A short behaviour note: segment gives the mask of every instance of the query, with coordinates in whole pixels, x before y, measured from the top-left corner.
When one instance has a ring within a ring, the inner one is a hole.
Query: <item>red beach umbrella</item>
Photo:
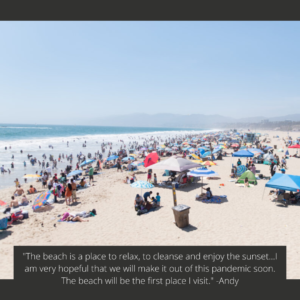
[[[159,159],[159,157],[157,153],[155,152],[151,152],[153,153],[148,154],[145,159],[144,162],[144,167],[147,167],[152,165],[156,163],[157,163],[157,162]]]

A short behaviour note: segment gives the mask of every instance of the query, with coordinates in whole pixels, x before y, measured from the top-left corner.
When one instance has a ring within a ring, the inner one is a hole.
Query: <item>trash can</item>
[[[180,204],[181,205],[179,205],[172,207],[174,213],[175,221],[176,225],[180,228],[183,228],[189,225],[189,212],[190,208],[189,206]]]
[[[277,149],[277,145],[274,145],[274,149]]]

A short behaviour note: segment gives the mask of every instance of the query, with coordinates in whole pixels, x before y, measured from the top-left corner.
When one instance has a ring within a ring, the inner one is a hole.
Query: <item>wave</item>
[[[0,126],[0,129],[52,129],[49,127],[16,127],[4,126]]]

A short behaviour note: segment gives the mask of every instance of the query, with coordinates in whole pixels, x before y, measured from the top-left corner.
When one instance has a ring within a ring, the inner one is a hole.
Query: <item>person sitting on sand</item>
[[[249,182],[247,176],[245,179],[244,185],[245,187],[249,187]]]
[[[20,184],[14,193],[14,196],[21,196],[24,192],[25,191],[21,188]]]
[[[14,196],[12,196],[11,199],[12,199],[10,204],[9,207],[12,208],[12,207],[17,208],[19,205],[19,203],[17,199],[16,201]]]
[[[138,210],[142,204],[143,205],[144,205],[144,201],[143,197],[138,194],[137,193],[134,203],[135,209]]]
[[[123,180],[124,183],[129,184],[130,184],[130,180],[128,176],[127,176],[125,180]]]
[[[85,179],[84,181],[85,178],[82,178],[80,182],[80,186],[83,187],[85,187],[86,183]]]
[[[206,193],[206,197],[207,199],[211,199],[213,197],[210,187],[206,188],[202,188],[207,191]]]
[[[238,159],[237,164],[237,166],[240,166],[241,165],[241,161],[242,160]]]
[[[26,192],[29,194],[33,194],[37,192],[36,188],[34,188],[31,184],[30,187],[28,191]]]
[[[29,200],[27,199],[25,194],[23,194],[23,196],[21,200],[21,205],[28,205],[29,204]]]

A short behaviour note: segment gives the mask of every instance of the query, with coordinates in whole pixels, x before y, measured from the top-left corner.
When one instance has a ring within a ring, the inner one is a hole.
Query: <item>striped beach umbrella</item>
[[[148,182],[144,181],[137,181],[133,183],[132,182],[131,187],[136,188],[140,188],[141,190],[141,195],[142,193],[142,189],[150,189],[154,187],[154,185]]]
[[[237,176],[241,176],[246,170],[247,172],[247,168],[243,165],[241,165],[237,167]]]
[[[43,206],[47,201],[52,194],[50,191],[46,191],[46,192],[41,193],[35,200],[33,204],[32,209],[35,210]]]

